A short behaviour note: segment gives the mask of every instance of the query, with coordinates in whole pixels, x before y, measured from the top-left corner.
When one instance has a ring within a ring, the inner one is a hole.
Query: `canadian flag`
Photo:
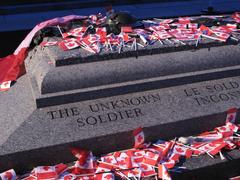
[[[56,165],[55,164],[55,169],[57,174],[59,175],[66,171],[68,168],[69,167],[65,164],[61,163]]]
[[[90,151],[77,148],[72,148],[74,147],[70,148],[73,155],[77,158],[78,158],[79,163],[80,165],[84,165],[88,157],[91,153]]]
[[[155,166],[157,163],[159,158],[159,154],[154,153],[150,151],[147,151],[143,159],[143,163],[148,165]]]
[[[56,41],[42,41],[40,45],[40,46],[45,47],[57,45],[59,43]]]
[[[33,175],[28,175],[30,176],[26,177],[23,179],[21,180],[37,180],[37,178]]]
[[[95,173],[99,173],[108,172],[112,170],[113,169],[114,169],[113,165],[106,163],[102,162],[101,161],[98,165]]]
[[[202,34],[210,36],[213,34],[213,31],[209,28],[203,25],[202,24],[199,28],[200,34]]]
[[[106,41],[107,37],[107,32],[106,27],[102,27],[100,28],[96,28],[96,35],[99,35],[100,42],[104,43]]]
[[[120,168],[125,169],[132,168],[132,162],[131,164],[132,159],[131,161],[131,156],[130,156],[126,153],[125,152],[121,153],[118,157],[115,157],[118,165]]]
[[[227,40],[230,36],[230,34],[229,33],[219,32],[215,32],[213,33],[217,36],[216,39],[218,39],[220,41],[226,42]]]
[[[236,125],[230,122],[228,122],[227,121],[226,126],[232,130],[233,132],[237,132],[239,129],[240,128]]]
[[[198,24],[196,23],[191,23],[187,24],[188,29],[192,29],[194,31],[198,28]]]
[[[227,111],[226,124],[228,122],[235,123],[236,122],[237,108],[232,108]]]
[[[177,145],[175,145],[173,149],[173,153],[176,154],[180,154],[178,155],[185,156],[186,158],[190,158],[192,154],[192,150],[188,148]]]
[[[84,27],[75,28],[71,30],[68,34],[75,37],[82,37],[87,28],[87,27],[82,26]]]
[[[157,37],[157,39],[162,40],[172,38],[173,36],[166,31],[164,29],[163,31],[153,32],[153,36]]]
[[[233,143],[232,140],[226,138],[224,141],[226,145],[225,148],[225,149],[232,150],[236,148],[237,147],[236,144]]]
[[[141,150],[143,151],[140,151],[134,152],[133,156],[131,156],[131,162],[133,167],[139,167],[143,160],[144,154],[145,156],[145,151]]]
[[[189,24],[191,21],[190,17],[179,17],[178,20],[179,23],[182,24]]]
[[[117,164],[117,162],[114,156],[112,155],[106,155],[108,156],[101,157],[101,161],[104,162],[112,164]]]
[[[16,180],[17,178],[16,174],[14,170],[15,169],[11,169],[9,170],[4,172],[0,174],[1,180]]]
[[[159,164],[158,167],[158,177],[163,180],[171,180],[171,178],[168,172],[166,167],[162,164]]]
[[[177,162],[170,157],[167,161],[164,161],[160,163],[162,164],[168,169],[170,169],[174,167],[176,163]]]
[[[221,26],[217,27],[213,29],[215,33],[216,32],[220,32],[227,33],[231,33],[232,32],[231,28],[229,28],[226,26]]]
[[[233,14],[232,17],[237,23],[240,23],[240,13],[238,12],[237,12]]]
[[[99,174],[96,174],[94,180],[114,180],[115,178],[114,179],[114,174],[112,173],[103,173]]]
[[[66,172],[62,174],[59,178],[59,180],[74,180],[78,177],[76,175],[68,172]]]
[[[0,91],[5,91],[9,89],[11,85],[11,81],[6,81],[1,84],[0,85]]]
[[[165,24],[169,24],[173,22],[175,20],[171,19],[165,19],[161,20],[161,23]]]
[[[133,169],[124,171],[123,173],[126,174],[127,177],[137,179],[135,178],[140,179],[141,179],[142,170],[141,172],[140,168],[135,168]]]
[[[164,26],[155,26],[157,25],[148,27],[148,29],[154,32],[160,31],[164,30]]]
[[[142,172],[141,177],[147,177],[151,176],[156,175],[156,173],[153,167],[149,165],[141,163],[143,164],[140,165],[140,169]]]
[[[206,152],[212,155],[217,155],[215,154],[219,153],[220,150],[226,146],[226,143],[222,141],[216,141],[214,142],[208,143],[205,145],[200,147],[199,150],[205,152]]]
[[[128,33],[132,33],[133,31],[132,27],[130,26],[122,26],[121,28],[121,32]]]
[[[84,163],[82,162],[80,161],[82,160],[77,160],[74,166],[72,173],[77,174],[85,174],[94,173],[95,169],[95,164],[96,164],[94,160],[94,158],[91,152],[90,154],[87,158]]]
[[[134,140],[135,144],[134,143],[134,148],[141,148],[143,146],[145,139],[143,129],[140,127],[136,129],[133,131]]]
[[[34,167],[33,173],[34,171],[34,174],[38,180],[52,180],[57,178],[58,176],[57,171],[56,173],[56,168],[53,166],[40,166],[35,168]]]
[[[65,51],[73,49],[79,47],[80,45],[77,41],[76,39],[72,38],[68,39],[66,39],[58,43],[59,47],[63,49]]]

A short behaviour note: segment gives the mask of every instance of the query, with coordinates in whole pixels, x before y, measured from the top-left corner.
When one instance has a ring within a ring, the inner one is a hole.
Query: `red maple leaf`
[[[118,164],[121,165],[125,165],[126,163],[126,161],[122,159],[123,160],[118,161]]]
[[[183,152],[182,148],[176,148],[176,151],[180,153],[183,153],[184,151]]]
[[[75,45],[75,43],[74,42],[71,42],[67,43],[67,46],[70,47],[74,47]]]
[[[43,170],[47,171],[51,168],[49,166],[45,166],[44,165]]]
[[[220,130],[225,131],[227,130],[226,127],[222,126],[220,129]]]
[[[113,160],[113,158],[111,157],[106,157],[103,159],[107,162],[112,162]]]
[[[107,175],[103,178],[108,179],[110,179],[108,180],[112,179],[112,175],[110,174]]]
[[[141,168],[145,170],[148,170],[148,166],[144,164],[141,164]]]

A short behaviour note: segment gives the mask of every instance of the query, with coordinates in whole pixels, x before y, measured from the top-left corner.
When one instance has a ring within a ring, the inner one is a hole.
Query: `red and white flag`
[[[85,32],[87,28],[88,27],[82,26],[84,27],[80,27],[72,29],[68,34],[69,35],[76,37],[82,37]]]
[[[107,163],[101,162],[98,164],[95,174],[96,173],[108,172],[110,171],[115,168],[113,166],[113,165]]]
[[[44,47],[53,46],[58,44],[58,41],[42,41],[40,44],[40,46]]]
[[[59,175],[65,172],[68,168],[69,167],[65,164],[62,163],[55,165],[56,173]]]
[[[176,163],[177,162],[170,157],[167,161],[162,161],[161,164],[162,164],[168,169],[170,169],[174,167]]]
[[[162,164],[159,164],[158,167],[158,177],[163,180],[171,180],[171,178],[168,172],[166,167]]]
[[[66,39],[58,43],[59,47],[65,51],[73,49],[79,47],[80,45],[77,40],[78,39],[71,38],[70,39]]]
[[[168,39],[174,37],[166,31],[164,30],[160,31],[153,32],[152,36],[154,36],[159,40],[163,40]]]
[[[94,180],[114,180],[115,178],[114,179],[114,174],[112,173],[102,173],[100,174],[96,174],[94,178]]]
[[[109,155],[101,157],[101,161],[104,162],[111,164],[117,164],[117,162],[114,156],[112,155]]]
[[[80,165],[84,165],[88,157],[91,153],[90,151],[77,148],[72,148],[74,147],[70,148],[72,153],[78,160]]]
[[[155,166],[158,162],[159,158],[159,154],[153,153],[155,152],[148,151],[144,154],[146,155],[143,157],[143,163],[148,165]]]
[[[192,150],[190,148],[182,147],[184,146],[175,145],[173,149],[173,153],[176,154],[180,154],[178,155],[185,156],[186,158],[190,158],[192,154]]]
[[[66,173],[61,174],[59,178],[59,180],[76,180],[77,176],[74,174],[68,172],[64,172]]]
[[[141,148],[143,146],[145,139],[144,133],[142,128],[140,127],[136,129],[133,131],[134,140],[135,144],[134,143],[134,148]]]
[[[208,153],[212,155],[215,155],[219,153],[221,149],[225,147],[226,145],[226,143],[222,141],[216,141],[214,142],[208,143],[205,145],[200,147],[199,149],[200,151]]]
[[[121,28],[121,32],[126,33],[132,33],[133,31],[132,27],[130,26],[122,26]]]
[[[34,171],[34,177],[35,175],[37,179],[40,180],[52,180],[57,179],[58,175],[56,171],[56,168],[53,166],[41,166],[34,168],[33,173]]]
[[[11,85],[11,81],[6,81],[1,84],[0,85],[0,92],[3,91],[5,91],[9,89]]]
[[[141,173],[142,171],[141,177],[148,177],[156,175],[156,173],[153,167],[149,165],[145,164],[141,164],[140,167]]]
[[[229,122],[233,123],[233,125],[236,121],[237,112],[237,108],[232,108],[227,111],[226,123]]]
[[[15,169],[12,169],[8,170],[0,174],[0,176],[1,180],[16,180],[17,178],[16,174],[14,170]]]
[[[191,18],[189,17],[179,17],[178,19],[178,23],[183,24],[187,24],[191,23]]]
[[[220,41],[226,42],[230,36],[230,34],[229,33],[219,32],[214,32],[215,36],[216,34],[216,39]]]
[[[72,173],[77,174],[87,174],[94,173],[95,169],[96,163],[94,160],[94,158],[92,154],[93,153],[90,153],[87,158],[86,161],[85,159],[83,163],[81,158],[77,160],[72,171]]]
[[[125,169],[133,168],[132,167],[132,161],[131,157],[128,153],[124,152],[123,152],[117,157],[115,157],[117,162],[117,164],[120,168]]]

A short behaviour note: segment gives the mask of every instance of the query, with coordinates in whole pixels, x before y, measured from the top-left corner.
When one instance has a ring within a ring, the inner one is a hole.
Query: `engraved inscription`
[[[88,125],[92,125],[93,126],[98,124],[102,124],[112,122],[119,121],[125,119],[131,119],[140,117],[146,115],[146,111],[145,113],[141,105],[144,105],[153,104],[161,101],[161,96],[157,93],[153,94],[151,94],[140,96],[134,96],[129,98],[113,100],[111,101],[104,101],[87,105],[87,107],[83,107],[88,115],[89,116],[84,116],[81,112],[81,111],[80,107],[74,107],[55,110],[47,112],[47,113],[51,120],[57,119],[61,119],[71,117],[76,117],[76,120],[78,127],[83,127]]]
[[[228,81],[228,82],[212,84],[207,85],[202,87],[196,88],[190,88],[184,89],[184,92],[185,96],[192,99],[196,105],[200,106],[212,104],[229,101],[236,100],[240,99],[240,83],[236,81]]]

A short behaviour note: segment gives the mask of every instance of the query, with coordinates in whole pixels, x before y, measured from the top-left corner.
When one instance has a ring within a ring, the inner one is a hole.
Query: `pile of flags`
[[[39,31],[47,27],[56,27],[61,34],[61,38],[49,40],[44,39],[40,44],[42,47],[57,46],[64,51],[68,51],[77,48],[83,49],[91,54],[98,54],[102,52],[107,53],[120,53],[124,51],[136,51],[141,48],[145,48],[148,46],[153,46],[157,44],[163,47],[185,45],[197,45],[205,41],[205,40],[210,41],[225,42],[229,40],[234,41],[237,43],[240,41],[240,12],[237,12],[232,15],[214,16],[182,17],[170,19],[160,19],[142,20],[137,23],[141,25],[122,26],[119,34],[109,33],[104,25],[108,15],[104,16],[101,14],[86,16],[79,16],[73,15],[49,20],[36,25],[35,27],[28,35],[15,51],[14,54],[8,56],[0,59],[0,91],[4,91],[8,90],[15,80],[24,73],[24,60],[26,57],[32,40]],[[82,24],[74,26],[66,32],[63,26],[76,19],[82,21]],[[203,22],[197,21],[203,18],[210,20],[219,21],[220,24],[208,26]]]
[[[49,41],[51,42],[43,41],[40,45],[44,47],[49,46],[54,46],[58,45],[61,49],[65,51],[80,47],[94,54],[100,53],[104,49],[108,52],[116,52],[121,53],[125,48],[139,49],[136,47],[143,47],[159,43],[162,45],[176,44],[185,45],[189,42],[195,42],[196,46],[203,39],[207,39],[221,42],[225,42],[229,39],[239,42],[238,36],[240,32],[240,30],[238,26],[240,14],[237,12],[230,16],[221,19],[229,22],[222,25],[208,27],[202,24],[196,22],[199,17],[180,17],[176,19],[163,19],[143,20],[141,23],[143,24],[142,28],[138,28],[130,26],[122,26],[120,34],[116,35],[112,33],[107,34],[106,27],[96,27],[94,33],[87,33],[89,28],[93,28],[93,24],[101,24],[107,18],[104,16],[96,15],[93,22],[90,17],[86,21],[92,23],[87,27],[78,27],[71,29],[67,32],[63,33],[59,26],[59,30],[62,35],[62,39],[59,41]],[[214,20],[220,17],[212,16],[207,17]]]
[[[207,154],[212,158],[219,154],[221,159],[225,159],[222,153],[222,150],[232,150],[240,147],[240,125],[236,125],[236,118],[237,108],[232,108],[228,110],[225,125],[216,128],[212,131],[203,133],[196,136],[184,137],[176,138],[172,140],[168,141],[159,140],[154,143],[146,143],[143,128],[138,128],[133,131],[134,145],[132,149],[118,151],[104,155],[100,157],[95,157],[91,151],[77,148],[71,148],[72,154],[76,157],[76,161],[72,166],[68,166],[65,164],[58,164],[54,166],[40,166],[35,168],[29,173],[18,177],[13,169],[7,171],[0,174],[1,180],[14,180],[18,179],[31,180],[52,180],[56,179],[65,180],[114,180],[116,176],[117,176],[123,179],[133,179],[137,180],[142,178],[151,177],[155,177],[156,179],[171,180],[171,171],[180,171],[185,167],[179,167],[178,162],[183,158],[188,159],[194,156],[198,156],[203,154]]]

